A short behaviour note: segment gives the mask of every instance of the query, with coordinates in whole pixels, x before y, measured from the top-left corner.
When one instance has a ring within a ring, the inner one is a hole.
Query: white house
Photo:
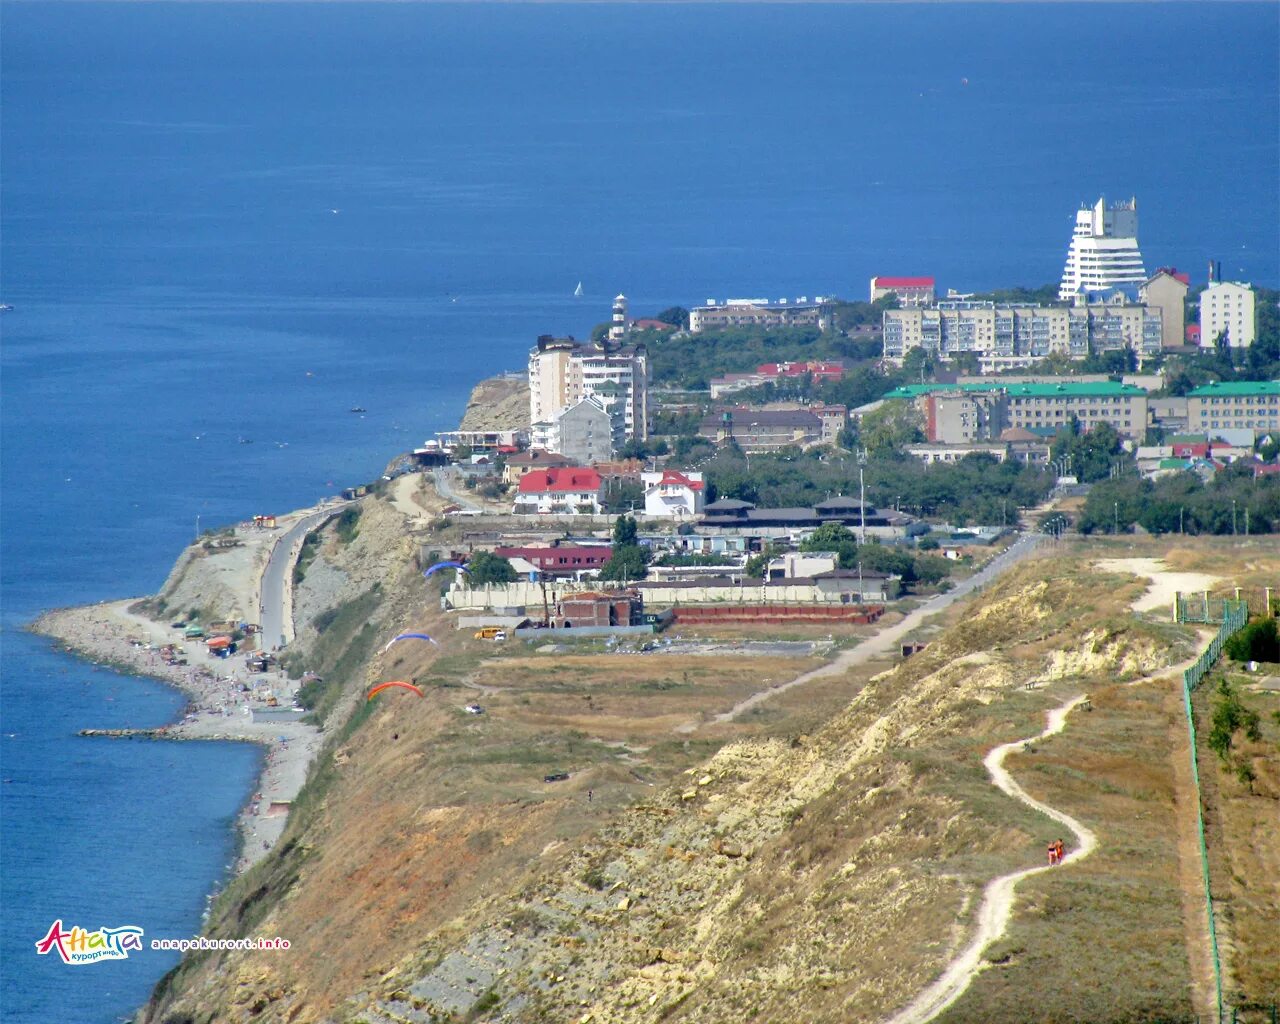
[[[521,477],[513,510],[514,514],[597,514],[601,512],[602,479],[596,470],[572,467],[530,471]]]
[[[673,518],[700,515],[703,511],[705,500],[705,486],[702,472],[689,472],[666,471],[641,473],[645,496],[645,511],[647,515]]]

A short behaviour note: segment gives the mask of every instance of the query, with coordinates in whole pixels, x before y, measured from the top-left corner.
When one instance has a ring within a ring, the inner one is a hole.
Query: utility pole
[[[1237,535],[1236,499],[1232,498],[1232,519],[1233,531],[1232,529],[1233,536]]]
[[[1114,522],[1113,531],[1114,534],[1118,535],[1118,501],[1113,503]]]
[[[860,516],[859,545],[865,545],[866,541],[865,488],[864,479],[864,469],[867,457],[866,448],[861,448],[858,453],[860,498]]]

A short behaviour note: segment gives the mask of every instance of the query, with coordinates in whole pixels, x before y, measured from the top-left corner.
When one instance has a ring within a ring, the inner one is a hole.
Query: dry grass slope
[[[876,678],[833,720],[807,738],[747,740],[728,744],[681,782],[626,814],[518,893],[498,897],[464,916],[466,939],[440,933],[388,980],[382,1009],[366,1019],[422,1019],[486,999],[484,1019],[628,1021],[681,1020],[873,1021],[900,1005],[932,978],[963,941],[975,896],[990,876],[1038,861],[1046,838],[1044,820],[990,788],[980,759],[995,744],[1039,729],[1043,710],[1072,690],[1099,690],[1158,669],[1177,651],[1170,631],[1137,623],[1122,611],[1142,586],[1125,578],[1100,598],[1095,578],[1040,562],[997,587],[972,615],[902,667]],[[1051,781],[1040,795],[1081,801],[1071,812],[1098,823],[1104,844],[1115,843],[1114,863],[1044,881],[1036,912],[1081,923],[1059,935],[1058,952],[1086,956],[1100,918],[1118,946],[1139,951],[1123,963],[1097,958],[1101,975],[1090,984],[1118,1021],[1158,1006],[1185,1009],[1186,965],[1175,942],[1181,933],[1176,908],[1153,929],[1153,906],[1163,902],[1129,898],[1159,873],[1107,826],[1111,816],[1168,800],[1159,780],[1094,751],[1100,781],[1071,766],[1069,753],[1039,762]],[[1092,734],[1131,736],[1136,749],[1144,709],[1130,703],[1143,688],[1158,707],[1160,688],[1148,683],[1115,697],[1102,692],[1090,717]],[[467,996],[453,971],[491,947],[506,951],[494,986]],[[1073,994],[1044,976],[1045,1006],[1071,1005]],[[1019,936],[1001,956],[1008,965],[1026,965],[1032,955]],[[1145,991],[1133,981],[1155,965],[1160,969]]]

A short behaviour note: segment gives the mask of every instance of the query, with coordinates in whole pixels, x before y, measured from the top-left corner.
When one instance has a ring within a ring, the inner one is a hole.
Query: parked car
[[[544,776],[544,782],[548,783],[568,780],[570,777],[569,773],[565,772],[558,772]]]

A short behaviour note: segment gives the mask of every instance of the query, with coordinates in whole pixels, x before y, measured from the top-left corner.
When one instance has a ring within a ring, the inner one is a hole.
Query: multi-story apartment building
[[[1280,381],[1243,381],[1226,383],[1218,382],[1191,391],[1187,397],[1187,425],[1189,432],[1211,434],[1216,429],[1252,429],[1257,437],[1263,434],[1280,432]]]
[[[1189,275],[1169,266],[1160,269],[1139,289],[1139,300],[1150,308],[1159,309],[1162,323],[1162,348],[1167,349],[1185,345],[1185,302],[1190,282]]]
[[[963,352],[977,355],[983,373],[1029,365],[1054,353],[1080,359],[1091,353],[1133,348],[1141,357],[1157,355],[1162,345],[1162,325],[1160,309],[1131,303],[1118,294],[1103,302],[1084,303],[1072,306],[1000,305],[988,302],[948,301],[929,307],[886,311],[883,318],[883,348],[885,360],[900,364],[908,352],[919,346],[944,362]]]
[[[698,333],[708,330],[747,326],[778,327],[813,326],[825,331],[830,325],[830,304],[826,298],[819,296],[811,303],[803,296],[793,303],[784,298],[773,304],[767,299],[729,299],[719,304],[716,300],[708,300],[707,304],[690,310],[690,333]]]
[[[908,385],[889,392],[884,398],[912,400],[923,412],[928,396],[935,393],[952,395],[959,391],[975,395],[985,394],[987,422],[970,441],[997,437],[1008,428],[1018,428],[1043,434],[1058,431],[1077,419],[1082,432],[1104,422],[1109,423],[1123,436],[1136,441],[1143,439],[1148,423],[1148,393],[1141,387],[1113,382],[1080,382],[1065,380],[1059,383],[1007,384],[997,381],[980,384],[951,385],[943,384]],[[940,436],[932,440],[945,440]]]
[[[1069,301],[1077,296],[1119,288],[1137,288],[1145,282],[1146,276],[1137,241],[1137,222],[1136,199],[1107,205],[1103,197],[1092,206],[1084,206],[1078,211],[1058,297]]]
[[[530,354],[528,367],[531,422],[536,425],[554,424],[563,411],[587,398],[593,398],[622,424],[622,440],[645,440],[649,435],[651,415],[648,399],[649,369],[647,350],[643,345],[620,346],[607,342],[583,344],[571,338],[559,339],[543,335]]]
[[[913,307],[930,305],[936,300],[935,279],[931,277],[908,277],[876,276],[870,280],[870,301],[874,302],[891,294],[896,295],[900,307]]]
[[[701,421],[698,434],[719,444],[732,439],[746,452],[767,452],[790,446],[804,447],[821,443],[823,436],[823,419],[811,412],[800,410],[775,410],[733,409],[711,414]]]
[[[612,459],[622,442],[621,406],[615,403],[610,409],[598,398],[593,396],[582,400],[561,411],[552,422],[535,424],[531,440],[531,447],[561,454],[577,465],[587,465]]]
[[[1006,426],[1006,404],[1001,391],[956,388],[952,390],[926,392],[917,398],[916,403],[924,418],[924,432],[927,441],[945,444],[965,444],[988,438],[997,438]]]
[[[1256,338],[1256,319],[1255,296],[1250,283],[1216,281],[1210,284],[1200,295],[1200,346],[1213,347],[1220,336],[1224,337],[1227,345],[1232,348],[1242,348],[1251,346]]]
[[[1148,420],[1148,399],[1146,390],[1135,386],[1117,383],[1082,383],[1064,382],[1056,384],[1032,384],[1012,385],[1007,389],[1008,423],[1012,427],[1030,430],[1060,429],[1077,420],[1082,431],[1087,431],[1102,423],[1108,423],[1123,436],[1138,442],[1144,438]]]

